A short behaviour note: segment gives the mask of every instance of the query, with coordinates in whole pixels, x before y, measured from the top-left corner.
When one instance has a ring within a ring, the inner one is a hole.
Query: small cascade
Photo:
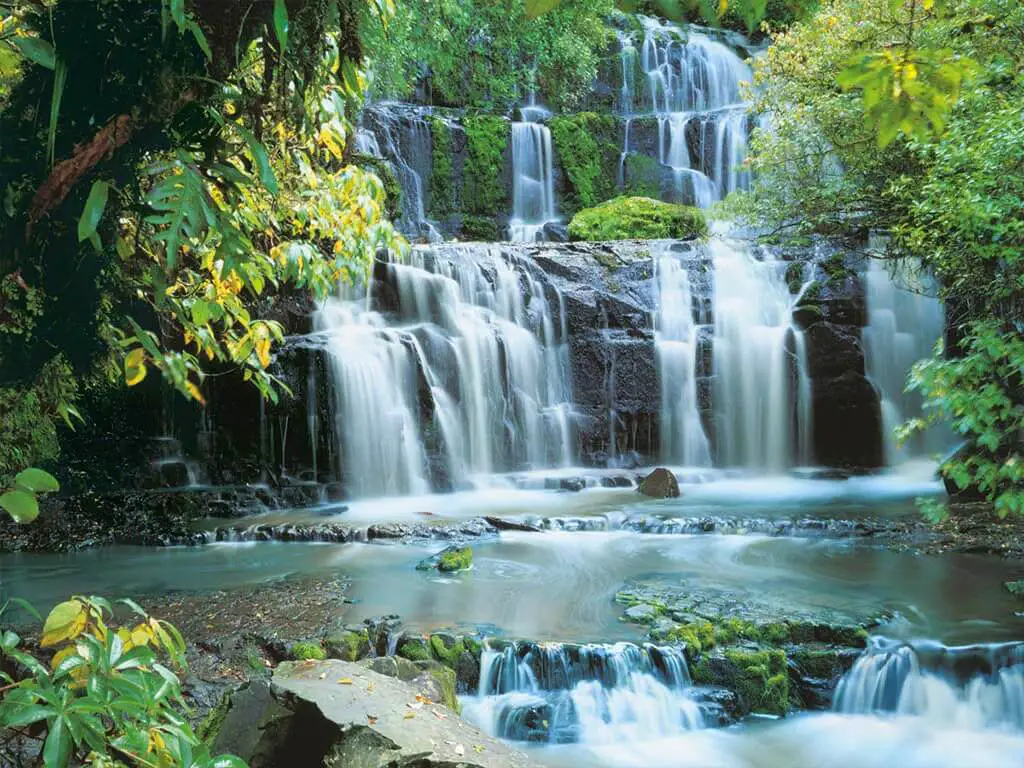
[[[684,655],[678,648],[622,643],[611,645],[579,645],[511,643],[501,651],[486,649],[482,656],[479,696],[464,701],[467,716],[491,735],[512,740],[555,743],[605,744],[667,737],[703,727],[703,717],[697,703],[687,695],[691,683]]]
[[[840,712],[861,714],[885,712],[922,716],[935,723],[958,728],[1008,727],[1024,729],[1024,643],[951,647],[935,643],[907,644],[881,637],[872,637],[867,649],[840,683],[834,701],[834,709]]]
[[[390,164],[401,187],[401,217],[397,224],[402,232],[412,237],[438,243],[443,239],[435,226],[426,216],[427,202],[427,191],[432,170],[432,138],[430,124],[417,110],[399,110],[396,105],[380,104],[366,110],[363,117],[372,127],[360,129],[356,135],[356,147],[358,151],[384,158]]]
[[[354,496],[418,494],[433,488],[462,486],[477,475],[509,470],[567,466],[574,460],[567,338],[562,298],[533,263],[500,247],[448,246],[413,248],[407,262],[381,264],[370,291],[349,289],[323,304],[316,316],[316,330],[326,338],[336,399],[335,426],[341,472]]]
[[[773,471],[784,470],[797,460],[806,462],[810,455],[810,388],[803,332],[792,324],[793,297],[785,280],[786,263],[774,260],[766,250],[755,253],[751,246],[716,236],[710,243],[715,272],[714,305],[714,348],[716,445],[719,465]]]
[[[521,109],[522,122],[512,123],[513,197],[513,210],[509,228],[509,239],[514,242],[532,242],[544,239],[544,226],[556,221],[553,163],[553,147],[550,129],[538,121],[550,116],[550,112],[536,104],[531,97],[530,103]]]
[[[676,255],[666,248],[655,260],[659,296],[658,311],[655,321],[656,333],[656,348],[661,384],[661,460],[677,465],[694,466],[711,466],[711,456],[708,440],[701,423],[697,401],[696,372],[696,354],[699,328],[694,317],[694,303],[691,297],[690,283],[686,265]]]
[[[748,188],[750,181],[749,171],[743,169],[750,127],[746,103],[742,100],[740,84],[752,80],[751,70],[729,47],[695,28],[685,30],[657,19],[640,17],[645,29],[638,62],[634,40],[626,33],[619,34],[623,84],[620,94],[620,111],[628,116],[640,113],[654,113],[658,119],[659,138],[658,157],[660,163],[671,170],[674,183],[674,198],[705,208],[734,190]],[[644,88],[634,89],[634,73],[638,63],[645,79]],[[629,133],[627,129],[620,166],[624,169],[629,150]]]
[[[883,421],[884,458],[887,464],[894,464],[903,459],[942,452],[949,446],[948,436],[940,430],[933,429],[915,436],[903,448],[897,447],[893,430],[905,420],[921,413],[921,397],[916,393],[906,391],[906,378],[915,362],[930,356],[936,342],[943,334],[945,319],[944,307],[935,294],[935,284],[920,273],[920,265],[911,261],[887,266],[881,259],[869,259],[864,279],[867,297],[868,323],[863,332],[866,373],[880,393]]]

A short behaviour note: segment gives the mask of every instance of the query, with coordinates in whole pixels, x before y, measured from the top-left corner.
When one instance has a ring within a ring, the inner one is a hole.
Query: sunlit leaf
[[[19,473],[15,478],[15,484],[25,490],[35,493],[42,493],[58,491],[60,487],[58,481],[52,475],[45,471],[37,468],[29,468]]]
[[[78,242],[88,239],[97,232],[97,228],[107,204],[109,192],[109,183],[98,179],[93,184],[81,215],[78,221]]]
[[[87,623],[88,613],[85,605],[79,599],[72,599],[61,603],[54,607],[48,616],[44,624],[42,637],[39,644],[43,647],[49,647],[66,640],[75,638],[84,630]]]
[[[10,490],[0,495],[0,505],[17,523],[29,523],[36,519],[39,514],[38,502],[34,494],[20,490]]]

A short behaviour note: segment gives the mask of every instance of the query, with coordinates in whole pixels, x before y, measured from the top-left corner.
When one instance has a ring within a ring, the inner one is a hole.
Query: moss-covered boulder
[[[582,210],[573,217],[569,227],[569,238],[574,241],[606,241],[636,239],[690,239],[706,236],[708,229],[703,212],[693,207],[664,202],[645,197],[619,197],[596,206]]]
[[[324,642],[324,647],[327,657],[352,662],[356,661],[369,655],[371,648],[368,629],[348,630],[328,636]]]
[[[296,660],[315,660],[319,661],[327,658],[327,654],[321,643],[309,641],[307,642],[297,642],[292,645],[290,649],[290,657]]]
[[[417,570],[436,570],[449,573],[467,570],[472,567],[473,559],[473,553],[470,547],[451,546],[439,553],[423,560],[417,564]]]
[[[730,649],[725,651],[725,658],[736,668],[735,690],[743,707],[750,712],[784,716],[789,708],[789,680],[786,654],[780,649],[755,650]]]

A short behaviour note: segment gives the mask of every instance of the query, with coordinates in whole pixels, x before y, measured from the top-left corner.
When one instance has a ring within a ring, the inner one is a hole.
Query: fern
[[[147,204],[157,212],[146,217],[145,221],[156,228],[155,239],[164,244],[166,252],[166,265],[169,272],[174,270],[181,246],[194,239],[201,239],[209,229],[216,228],[218,224],[218,213],[207,192],[205,179],[190,161],[187,153],[180,152],[174,161],[153,166],[148,172],[153,176],[164,176],[153,187],[147,197]]]

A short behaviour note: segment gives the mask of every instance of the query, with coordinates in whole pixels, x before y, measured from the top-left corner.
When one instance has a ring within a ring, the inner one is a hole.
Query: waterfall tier
[[[906,644],[875,636],[865,652],[841,682],[835,696],[834,707],[839,712],[860,714],[882,712],[916,715],[950,727],[967,728],[1005,727],[1024,729],[1024,645],[1019,643],[950,647],[935,643]]]
[[[482,654],[479,696],[465,700],[467,716],[494,736],[520,741],[601,744],[626,740],[662,738],[704,726],[699,705],[688,695],[690,680],[685,658],[679,648],[648,645],[641,647],[631,644],[570,646],[558,644],[511,644],[500,651],[486,649]]]

